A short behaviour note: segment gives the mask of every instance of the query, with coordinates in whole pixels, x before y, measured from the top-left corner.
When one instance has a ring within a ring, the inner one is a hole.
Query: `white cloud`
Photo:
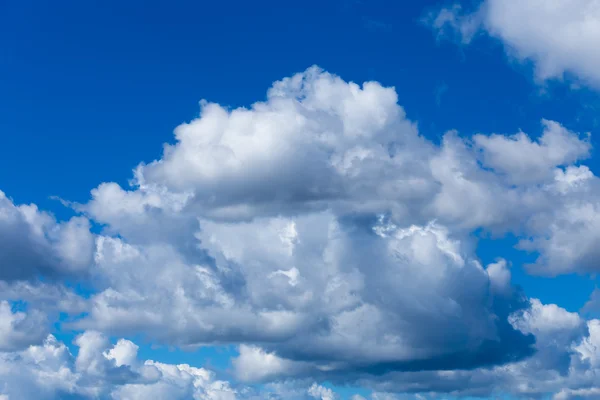
[[[92,201],[78,207],[96,221],[107,224],[107,233],[118,234],[130,243],[149,244],[162,243],[174,247],[197,263],[201,262],[194,235],[199,229],[198,220],[215,230],[223,220],[235,223],[259,217],[291,216],[328,210],[336,216],[389,214],[395,223],[424,225],[434,219],[453,230],[469,231],[480,228],[501,232],[520,230],[525,222],[553,209],[559,211],[569,196],[557,197],[596,179],[586,168],[570,165],[589,155],[589,138],[568,130],[556,122],[543,120],[544,133],[535,141],[522,132],[512,136],[478,134],[469,140],[448,132],[439,147],[419,136],[415,124],[406,119],[403,109],[397,105],[395,91],[372,82],[361,86],[346,82],[315,67],[274,84],[266,101],[245,109],[228,110],[215,104],[204,104],[201,117],[176,129],[176,143],[167,146],[162,159],[137,168],[133,190],[125,190],[113,183],[104,183],[92,192]],[[215,146],[229,154],[225,159],[237,160],[235,166],[226,162],[219,169],[209,166],[218,161]],[[525,235],[545,237],[545,232],[527,231]],[[544,252],[546,248],[538,242],[532,249]],[[563,263],[566,270],[576,268],[570,263]]]
[[[46,315],[36,310],[28,312],[18,311],[13,311],[10,304],[6,301],[0,301],[0,351],[10,351],[22,349],[32,344],[37,344],[42,342],[48,332],[46,327],[47,325]]]
[[[368,226],[341,223],[328,212],[289,218],[262,218],[242,223],[216,223],[204,221],[198,237],[215,264],[193,265],[171,247],[132,246],[115,239],[100,237],[96,259],[99,292],[92,297],[90,314],[78,326],[127,335],[142,332],[156,339],[179,345],[246,342],[263,344],[267,353],[255,353],[244,347],[238,365],[247,380],[279,372],[286,375],[290,365],[297,365],[266,354],[275,351],[289,359],[320,360],[318,368],[343,369],[359,366],[366,368],[381,363],[408,363],[417,360],[444,358],[451,360],[462,352],[474,352],[481,341],[498,341],[507,354],[527,353],[528,340],[517,341],[515,349],[504,337],[511,329],[506,320],[495,320],[503,311],[494,307],[513,298],[506,292],[490,294],[491,279],[502,287],[501,269],[493,268],[494,278],[467,252],[460,240],[452,239],[446,230],[435,225],[402,229],[384,221]],[[262,362],[273,361],[259,375],[243,365],[249,360],[250,353],[261,355]],[[295,285],[290,285],[290,278],[276,272],[294,270]],[[371,269],[371,265],[378,265],[376,274]]]
[[[532,61],[535,65],[537,79],[543,80],[554,78],[561,79],[568,73],[596,87],[600,87],[600,58],[596,50],[600,37],[600,4],[595,0],[525,0],[521,1],[511,0],[484,0],[475,12],[466,12],[458,5],[451,8],[444,8],[429,18],[431,26],[441,34],[454,33],[464,43],[470,42],[478,30],[483,30],[489,35],[502,41],[510,55],[522,60]]]
[[[315,68],[273,84],[266,101],[235,110],[204,102],[201,117],[176,129],[176,143],[166,147],[162,159],[136,168],[134,186],[127,191],[112,183],[104,183],[92,192],[92,201],[76,207],[98,222],[107,224],[105,233],[98,237],[93,273],[95,293],[91,296],[89,314],[76,326],[126,335],[144,333],[162,342],[178,345],[225,343],[259,345],[267,353],[291,361],[316,361],[316,370],[433,368],[440,363],[457,365],[487,345],[491,363],[527,354],[528,338],[508,325],[508,310],[522,308],[521,294],[510,289],[510,272],[499,262],[484,268],[478,263],[468,236],[473,229],[524,233],[530,250],[542,252],[538,269],[550,274],[580,269],[579,258],[558,260],[552,246],[543,245],[555,223],[580,190],[586,191],[585,171],[570,165],[589,153],[589,140],[553,122],[543,120],[544,134],[535,142],[522,133],[515,137],[477,135],[470,141],[450,131],[438,146],[423,139],[397,103],[395,91],[373,82],[358,86]],[[570,235],[570,231],[557,230],[555,235]],[[564,271],[554,268],[560,261]]]
[[[588,337],[584,338],[581,343],[573,348],[581,355],[581,360],[587,360],[594,369],[600,367],[600,320],[592,320],[587,322],[589,333]]]
[[[110,360],[114,360],[116,366],[118,367],[124,365],[135,365],[135,361],[137,356],[137,352],[139,347],[132,342],[124,339],[120,339],[113,348],[104,354],[105,357]]]
[[[67,222],[59,223],[49,214],[39,211],[35,205],[16,205],[0,190],[0,280],[20,280],[33,279],[42,274],[50,277],[83,274],[89,266],[93,252],[93,237],[89,230],[89,223],[87,219],[80,217],[75,217]]]
[[[535,143],[523,132],[511,137],[500,135],[475,135],[473,139],[482,150],[485,164],[507,177],[511,183],[531,183],[547,181],[553,174],[556,167],[568,165],[588,156],[591,146],[589,142],[566,129],[556,122],[543,120],[544,132]]]
[[[137,345],[125,339],[120,339],[113,346],[106,336],[97,332],[87,331],[76,338],[75,344],[79,347],[77,357],[73,356],[64,344],[51,335],[46,338],[42,344],[30,346],[19,352],[0,353],[0,399],[39,400],[69,399],[130,400],[144,399],[173,400],[259,400],[268,398],[274,400],[308,400],[314,398],[325,400],[338,399],[337,395],[329,388],[292,381],[278,384],[269,384],[259,389],[246,386],[234,385],[227,381],[218,379],[215,373],[205,368],[194,367],[187,364],[168,364],[151,360],[141,360],[137,358]]]
[[[257,382],[285,376],[293,376],[303,371],[310,369],[310,365],[300,362],[294,362],[290,360],[283,359],[272,353],[268,353],[262,349],[255,346],[241,345],[239,348],[239,356],[233,359],[232,363],[235,371],[236,377],[242,381]]]
[[[162,377],[152,384],[126,384],[113,391],[111,398],[121,400],[152,399],[179,399],[184,400],[188,399],[203,400],[234,400],[238,398],[235,391],[228,382],[215,380],[213,373],[205,369],[192,367],[186,364],[176,365],[165,364],[147,360],[143,366],[155,369]]]
[[[314,383],[308,390],[309,395],[316,399],[321,400],[333,400],[337,399],[336,394],[329,388]]]
[[[41,310],[47,314],[52,313],[57,311],[75,315],[85,311],[87,307],[85,299],[76,294],[72,289],[67,288],[59,283],[51,283],[20,281],[0,281],[0,300],[6,300],[10,302],[23,302],[36,309]]]
[[[556,184],[555,189],[560,195],[553,208],[541,210],[530,218],[529,225],[531,236],[520,241],[519,247],[525,250],[539,252],[539,257],[535,263],[529,267],[530,272],[543,275],[556,275],[564,273],[577,272],[589,273],[597,271],[599,267],[596,261],[599,255],[599,250],[595,244],[600,237],[600,207],[599,198],[600,190],[598,178],[589,176],[589,169],[571,170],[556,175]]]
[[[88,203],[73,206],[84,215],[61,223],[33,206],[16,206],[4,196],[0,200],[0,258],[5,261],[0,272],[0,300],[27,302],[27,312],[6,311],[6,344],[25,336],[16,350],[46,336],[24,322],[41,312],[51,320],[61,310],[71,317],[62,326],[87,330],[75,340],[80,349],[75,359],[55,340],[6,357],[5,371],[30,352],[57,354],[26,368],[25,379],[51,378],[29,387],[6,371],[9,393],[27,399],[27,390],[38,390],[49,398],[66,392],[91,397],[229,399],[233,396],[261,398],[265,392],[241,392],[202,369],[138,360],[136,344],[124,339],[111,346],[106,335],[132,337],[140,334],[156,343],[186,347],[219,344],[238,344],[241,354],[232,361],[237,378],[248,381],[309,379],[365,382],[381,393],[488,393],[499,387],[522,395],[592,387],[582,366],[595,360],[594,325],[555,306],[528,299],[512,285],[508,262],[502,259],[483,267],[476,256],[473,230],[517,235],[521,248],[540,253],[531,271],[548,275],[597,270],[595,240],[600,234],[597,177],[585,166],[575,165],[590,152],[589,140],[553,121],[543,121],[544,133],[535,141],[524,133],[510,136],[480,134],[468,139],[449,131],[438,145],[421,138],[415,124],[407,119],[394,90],[373,82],[360,86],[313,68],[273,84],[265,101],[244,109],[229,110],[216,104],[203,103],[201,117],[176,129],[176,143],[167,146],[161,159],[137,167],[133,186],[125,189],[114,183],[99,184]],[[273,386],[268,394],[288,399],[331,398],[329,388]],[[91,292],[83,299],[53,279],[64,275],[81,280]],[[87,218],[105,226],[99,235],[91,235]],[[15,264],[22,269],[3,268]]]
[[[194,212],[214,218],[241,219],[267,214],[325,209],[333,205],[356,208],[356,198],[364,197],[362,208],[381,208],[381,203],[410,199],[432,190],[427,184],[425,160],[433,147],[418,136],[416,126],[405,117],[404,110],[396,104],[397,96],[393,88],[386,88],[375,82],[367,82],[361,86],[346,82],[315,67],[301,74],[276,82],[269,91],[267,101],[254,104],[250,109],[240,108],[230,111],[216,104],[203,102],[200,117],[175,129],[176,144],[167,145],[162,159],[136,169],[136,179],[142,188],[166,187],[175,192],[193,193]],[[112,186],[103,185],[94,193],[95,201],[87,207],[102,220],[111,212],[102,209],[112,207],[106,196],[98,195]],[[140,195],[129,194],[128,198],[141,197],[150,199],[142,190]],[[401,179],[384,179],[391,174]],[[155,201],[148,206],[158,207]]]
[[[545,305],[536,299],[532,299],[530,308],[517,315],[513,316],[512,322],[520,329],[530,333],[535,333],[537,338],[547,335],[551,335],[554,341],[557,337],[558,333],[562,331],[570,332],[579,330],[583,322],[578,314],[569,312],[553,304]]]
[[[157,399],[236,400],[236,391],[228,382],[215,379],[215,373],[203,368],[195,368],[185,364],[176,365],[166,364],[149,360],[145,361],[138,360],[136,356],[137,346],[131,342],[121,339],[113,347],[104,335],[97,332],[85,332],[76,339],[75,343],[79,348],[77,357],[73,357],[65,345],[50,335],[40,346],[31,346],[21,352],[0,354],[0,391],[6,398],[19,400],[76,398],[118,399],[127,400],[152,398]]]
[[[511,277],[511,273],[508,267],[506,260],[500,258],[497,262],[489,264],[486,268],[486,270],[490,280],[490,284],[492,291],[504,294],[512,290]]]

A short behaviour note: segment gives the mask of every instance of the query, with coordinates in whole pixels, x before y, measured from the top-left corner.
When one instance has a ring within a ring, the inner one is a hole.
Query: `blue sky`
[[[596,155],[600,96],[596,60],[588,54],[600,30],[600,9],[590,0],[576,0],[564,13],[528,0],[508,11],[495,0],[472,2],[345,0],[291,2],[271,1],[170,1],[60,1],[0,1],[0,184],[20,222],[0,228],[3,289],[2,299],[11,305],[7,320],[17,315],[16,300],[28,304],[25,312],[50,324],[44,332],[16,323],[4,349],[12,353],[32,351],[51,332],[75,354],[90,347],[100,360],[81,370],[86,361],[73,361],[73,372],[94,381],[98,395],[132,400],[140,382],[153,382],[144,368],[101,355],[121,337],[136,342],[138,359],[210,368],[241,395],[243,384],[255,389],[258,397],[332,399],[325,389],[330,386],[341,399],[388,399],[421,396],[525,396],[506,389],[507,377],[492,378],[493,367],[529,359],[555,362],[557,372],[575,357],[572,348],[592,342],[596,279],[596,219],[598,162]],[[352,287],[349,297],[364,289],[360,304],[395,310],[425,307],[429,312],[398,311],[402,324],[377,329],[424,351],[418,357],[406,350],[346,348],[326,335],[315,338],[295,325],[327,330],[342,321],[339,311],[307,316],[298,288],[320,288],[314,251],[304,248],[321,240],[316,228],[340,224],[344,243],[355,243],[338,260],[364,263],[358,284],[352,274],[337,277]],[[305,108],[306,131],[345,135],[328,153],[348,158],[353,150],[375,151],[369,144],[397,141],[409,120],[427,145],[412,137],[400,140],[407,163],[396,167],[342,164],[358,170],[343,183],[322,165],[321,152],[302,136],[262,135],[260,129],[285,129],[283,107],[266,91],[277,81],[297,74],[307,83],[301,90],[290,84],[281,90]],[[440,245],[427,260],[408,261],[402,274],[388,276],[378,270],[392,262],[380,255],[383,246],[360,233],[381,215],[389,217],[388,233],[415,227]],[[239,159],[245,174],[229,172],[227,154],[198,145],[210,129],[192,124],[172,133],[179,125],[196,119],[218,121],[219,113],[198,104],[203,99],[222,106],[223,114],[244,106],[254,114],[234,129],[260,122],[246,133],[222,142]],[[439,286],[444,302],[396,294],[427,283],[437,268],[422,276],[409,266],[443,262],[455,246],[466,266],[479,262],[489,288],[483,291],[475,267],[449,268]],[[380,188],[406,178],[429,179],[426,187],[444,187],[444,172],[465,161],[465,179],[473,179],[475,197],[459,197],[460,189],[417,189],[401,199]],[[344,114],[317,93],[322,83],[344,93],[349,83],[379,82],[371,94]],[[151,276],[173,282],[172,290],[204,294],[186,305],[202,322],[168,319],[182,303],[143,297],[159,291]],[[546,196],[555,174],[585,165],[594,177],[582,193]],[[575,377],[559,386],[548,386],[551,367],[532,396],[598,396],[598,383]],[[63,290],[74,287],[69,310],[42,306],[41,295],[19,298],[17,285],[31,285],[65,303]],[[245,324],[241,309],[265,318],[263,312],[294,312],[268,332]],[[286,266],[285,251],[267,245],[270,229],[291,229],[293,263]],[[454,381],[444,389],[428,383],[436,371],[450,370],[458,376],[471,369],[482,372],[463,385]],[[77,391],[44,387],[46,398],[88,398],[91,388],[78,381]],[[184,276],[199,264],[209,269],[216,283],[198,289]],[[27,398],[23,382],[0,374],[8,398]],[[133,292],[139,297],[125,301],[124,314],[99,315],[105,304]],[[557,39],[542,21],[521,29],[515,19],[529,20],[530,7],[540,7],[539,18],[557,26]],[[112,266],[101,264],[129,246],[141,259]],[[456,304],[464,332],[435,313]],[[279,293],[279,281],[266,293],[251,291],[273,277],[287,279],[292,287]],[[217,307],[211,300],[242,307],[228,312],[232,321],[205,314]],[[508,272],[511,296],[493,294],[496,277]],[[416,340],[425,325],[453,331],[446,336]],[[56,217],[51,223],[17,206],[32,203]],[[531,338],[532,353],[517,347],[513,331]],[[276,115],[269,121],[251,105],[265,101]],[[522,131],[543,145],[533,148],[511,136]],[[218,399],[207,388],[204,394],[181,392],[181,398]],[[468,154],[446,140],[455,129]],[[484,335],[490,314],[505,321]],[[517,329],[508,323],[518,313],[529,325]],[[554,335],[564,339],[560,352],[545,341]],[[543,327],[564,323],[571,328],[549,333]],[[355,128],[372,141],[352,142]],[[499,344],[474,351],[493,335]],[[527,251],[516,247],[521,240],[536,243]],[[550,322],[531,323],[541,315],[555,315]],[[101,241],[111,252],[98,261]],[[404,280],[396,288],[386,286],[385,279]],[[468,392],[471,382],[493,382]],[[557,121],[557,128],[545,128],[541,120]],[[395,118],[396,101],[407,115]],[[381,118],[394,121],[374,131]],[[126,278],[116,279],[118,269],[128,270]],[[583,221],[571,222],[568,215],[583,215]],[[391,86],[397,98],[390,106],[389,92]],[[433,178],[421,171],[434,166]],[[165,304],[166,314],[151,314]],[[136,179],[132,170],[145,163]],[[559,139],[544,142],[547,132]],[[304,199],[315,195],[318,206]],[[43,239],[30,239],[41,229]]]

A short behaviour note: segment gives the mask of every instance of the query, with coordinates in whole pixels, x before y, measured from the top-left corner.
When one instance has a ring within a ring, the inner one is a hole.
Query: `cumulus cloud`
[[[509,325],[508,315],[525,306],[522,293],[510,289],[510,274],[502,263],[483,268],[477,261],[468,234],[478,228],[501,232],[526,232],[521,247],[540,252],[539,269],[551,274],[580,268],[579,259],[558,260],[547,240],[557,218],[585,186],[571,164],[589,155],[589,140],[552,121],[543,121],[544,134],[535,142],[523,133],[511,137],[481,134],[467,140],[450,131],[438,146],[422,138],[397,102],[395,91],[372,82],[360,86],[314,68],[273,84],[266,101],[235,110],[204,102],[200,118],[175,129],[176,143],[166,146],[162,159],[137,167],[133,187],[128,190],[106,182],[93,191],[91,202],[76,207],[107,228],[97,239],[94,274],[95,293],[90,297],[90,312],[76,326],[127,335],[138,333],[175,345],[222,343],[260,344],[261,351],[297,362],[316,361],[320,370],[358,369],[380,373],[392,369],[464,368],[504,362],[529,355],[532,338]],[[554,269],[559,262],[565,271]]]
[[[557,307],[529,299],[511,283],[510,262],[501,258],[485,267],[476,256],[476,231],[515,234],[521,249],[539,254],[529,271],[546,275],[597,271],[598,179],[582,162],[590,153],[590,139],[555,122],[542,120],[542,136],[481,134],[466,138],[448,131],[438,145],[423,138],[397,102],[396,91],[371,81],[360,86],[315,68],[274,83],[264,101],[233,110],[203,101],[200,117],[175,129],[175,142],[166,146],[160,159],[137,166],[129,189],[107,181],[92,190],[90,202],[72,205],[81,215],[62,223],[33,206],[17,206],[3,196],[0,231],[12,244],[2,251],[0,301],[26,300],[30,308],[22,310],[6,308],[6,348],[17,361],[33,349],[60,355],[43,373],[64,374],[39,390],[52,398],[64,393],[130,399],[149,397],[215,399],[266,398],[265,392],[234,388],[200,369],[137,360],[137,346],[125,339],[112,346],[105,335],[142,336],[157,343],[185,347],[219,344],[238,344],[239,355],[231,362],[237,379],[249,382],[312,380],[307,386],[271,386],[269,397],[295,399],[336,397],[319,381],[361,382],[376,389],[380,399],[387,393],[433,393],[488,394],[500,387],[521,395],[588,389],[594,386],[583,366],[595,363],[595,325]],[[46,336],[32,329],[38,311],[49,318],[61,311],[69,316],[61,326],[86,331],[75,339],[80,351],[74,359],[56,340],[21,350]],[[87,285],[85,296],[57,283],[56,277],[65,276]],[[103,226],[102,233],[90,234],[89,219]],[[526,386],[526,378],[538,386]]]
[[[598,199],[600,194],[598,178],[592,174],[586,166],[572,167],[557,171],[554,183],[548,189],[556,194],[556,200],[554,207],[542,210],[530,217],[529,224],[529,237],[522,238],[519,247],[539,254],[537,261],[528,267],[531,272],[544,275],[555,275],[574,272],[591,273],[597,271],[599,267],[596,261],[598,256],[598,250],[595,244],[599,237],[599,204]]]
[[[397,223],[425,225],[433,219],[452,229],[472,230],[482,228],[501,232],[522,227],[522,223],[544,211],[559,209],[564,198],[557,197],[585,184],[584,166],[575,175],[572,164],[588,157],[590,149],[589,137],[570,131],[555,121],[542,121],[544,132],[538,140],[522,132],[512,136],[477,134],[470,140],[452,132],[445,134],[439,147],[419,136],[416,126],[396,103],[395,91],[372,81],[360,86],[315,68],[274,83],[265,102],[255,103],[252,107],[230,110],[215,104],[203,103],[200,118],[176,128],[176,143],[167,145],[162,159],[140,165],[135,172],[134,186],[130,191],[112,183],[104,183],[92,191],[92,201],[77,207],[91,218],[106,225],[108,233],[117,234],[131,243],[167,243],[199,262],[203,260],[193,239],[201,218],[214,223],[247,221],[260,217],[290,216],[330,211],[337,217],[355,214],[369,216],[387,214]],[[215,148],[225,151],[221,168],[212,167],[221,157]]]
[[[21,281],[0,281],[0,352],[21,350],[31,345],[41,344],[58,318],[60,314],[76,316],[83,312],[87,309],[86,301],[71,290],[57,283],[48,283]]]
[[[331,400],[339,398],[333,390],[319,385],[293,381],[277,384],[269,384],[259,389],[247,386],[235,385],[225,380],[218,379],[214,371],[185,364],[168,364],[151,360],[140,360],[137,355],[138,346],[129,340],[120,339],[113,345],[104,334],[87,330],[75,339],[75,344],[78,348],[77,355],[72,355],[66,345],[50,335],[38,345],[32,345],[20,351],[0,353],[0,399],[38,400],[67,399],[134,400],[138,399],[177,400],[258,400],[267,398],[273,400],[307,400],[314,399]]]
[[[89,221],[82,217],[75,217],[66,222],[59,223],[49,214],[41,211],[34,205],[16,205],[0,190],[0,279],[5,281],[34,279],[40,276],[52,277],[65,276],[84,273],[86,269],[90,264],[94,246],[93,235],[89,232]]]
[[[283,376],[292,376],[297,375],[305,371],[309,371],[311,366],[305,362],[296,362],[279,357],[273,353],[268,353],[262,349],[255,346],[241,345],[239,349],[239,356],[233,359],[232,362],[236,376],[240,381],[256,382],[265,381],[279,378]]]
[[[43,328],[47,327],[46,315],[36,310],[28,312],[18,311],[13,311],[11,305],[6,301],[0,301],[0,351],[11,351],[21,349],[33,344],[41,343],[49,331]]]
[[[94,200],[82,208],[96,219],[114,225],[117,218],[143,218],[145,208],[164,215],[175,207],[192,209],[195,214],[216,219],[240,220],[262,215],[274,215],[335,208],[371,211],[402,204],[431,192],[434,184],[427,179],[427,156],[432,150],[432,145],[419,136],[415,124],[407,119],[403,109],[398,105],[396,92],[375,82],[368,82],[361,86],[343,80],[314,67],[301,74],[276,82],[268,92],[267,101],[256,103],[250,108],[230,110],[216,104],[203,102],[200,117],[175,129],[176,144],[166,145],[163,157],[155,162],[140,165],[134,173],[138,191],[124,191],[114,184],[102,184],[93,193]]]
[[[309,395],[316,399],[321,400],[335,400],[337,397],[333,391],[329,388],[327,388],[323,386],[315,384],[313,384],[309,389],[308,391]]]
[[[469,43],[479,30],[503,42],[509,54],[521,60],[528,60],[535,64],[537,79],[544,80],[554,78],[561,79],[567,74],[574,76],[596,87],[600,87],[600,57],[597,56],[596,45],[600,39],[600,6],[596,0],[558,0],[554,1],[536,0],[515,1],[497,0],[484,0],[476,11],[466,11],[458,4],[449,8],[444,8],[426,18],[430,25],[441,35],[452,35],[464,43]]]
[[[382,364],[389,368],[435,368],[436,363],[466,366],[477,362],[492,363],[526,355],[532,340],[514,331],[507,322],[507,304],[518,309],[521,295],[517,292],[495,291],[490,288],[507,286],[502,267],[493,267],[493,278],[444,228],[433,225],[403,229],[384,221],[375,221],[373,226],[355,221],[342,223],[328,213],[293,218],[261,219],[243,223],[205,223],[198,237],[215,264],[191,265],[171,249],[127,245],[116,239],[100,238],[96,259],[98,271],[105,280],[105,289],[92,296],[90,313],[78,326],[125,334],[140,332],[160,340],[181,345],[247,342],[262,343],[265,348],[297,361],[316,360],[332,369],[369,368]],[[240,366],[253,354],[270,362],[262,371],[266,375],[285,366],[266,354],[243,348]],[[292,279],[276,272],[283,270],[297,270]],[[224,280],[237,276],[238,283],[227,285]],[[370,269],[377,264],[377,273]]]
[[[177,365],[165,364],[150,360],[144,361],[137,359],[137,346],[132,342],[122,339],[113,346],[103,334],[90,331],[78,336],[75,343],[79,348],[76,358],[71,354],[66,346],[51,335],[46,338],[42,344],[29,347],[18,352],[0,354],[0,379],[3,383],[0,391],[7,399],[61,399],[65,398],[84,399],[144,399],[150,397],[154,399],[174,399],[223,400],[236,399],[236,392],[228,382],[217,380],[214,373],[206,369],[192,367],[185,364]]]
[[[459,371],[455,370],[404,372],[392,372],[378,378],[359,378],[359,382],[375,389],[372,398],[394,399],[413,398],[433,399],[445,396],[490,398],[509,395],[519,398],[545,398],[553,396],[557,399],[593,398],[598,391],[596,358],[598,354],[598,320],[584,321],[577,315],[551,304],[543,304],[536,299],[532,299],[530,308],[513,316],[510,323],[523,332],[533,332],[536,336],[536,352],[533,356],[523,360],[493,367]]]
[[[547,181],[553,174],[556,167],[569,165],[589,155],[591,146],[589,142],[566,129],[556,122],[543,120],[544,130],[537,142],[533,142],[526,134],[522,133],[509,137],[502,135],[495,135],[487,136],[479,134],[474,136],[474,141],[482,150],[485,164],[502,174],[505,174],[511,183],[522,183],[542,181]]]

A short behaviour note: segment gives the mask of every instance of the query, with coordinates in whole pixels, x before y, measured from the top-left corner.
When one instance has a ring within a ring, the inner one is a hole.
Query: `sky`
[[[600,5],[597,0],[319,1],[62,1],[0,0],[0,400],[38,399],[353,400],[456,399],[600,399],[600,292],[596,275],[600,268],[600,166],[596,156],[600,103]]]

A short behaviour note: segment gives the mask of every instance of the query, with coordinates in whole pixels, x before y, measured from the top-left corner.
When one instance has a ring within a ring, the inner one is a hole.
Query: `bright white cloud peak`
[[[477,134],[469,139],[448,131],[439,145],[424,139],[397,103],[396,91],[374,82],[356,85],[314,67],[273,84],[265,101],[237,110],[202,101],[200,117],[175,129],[175,142],[166,146],[161,159],[136,167],[131,189],[108,182],[94,188],[90,202],[73,206],[83,215],[62,223],[32,206],[17,206],[3,195],[0,204],[0,235],[10,246],[0,247],[2,288],[0,350],[6,351],[0,378],[9,383],[0,391],[14,398],[28,398],[30,388],[54,399],[64,395],[129,399],[160,398],[230,399],[266,398],[267,394],[218,380],[204,369],[137,361],[135,344],[124,340],[111,347],[105,335],[140,336],[163,345],[185,346],[239,344],[239,355],[231,364],[239,382],[273,382],[269,397],[334,399],[336,394],[312,381],[356,382],[379,391],[374,400],[396,393],[513,394],[520,396],[551,394],[566,397],[595,392],[600,321],[587,321],[554,305],[544,305],[511,286],[509,263],[502,258],[486,267],[476,258],[473,230],[518,236],[520,248],[540,255],[529,271],[544,275],[596,272],[600,231],[599,179],[580,162],[590,156],[589,135],[573,132],[555,121],[541,121],[541,134]],[[42,342],[60,312],[70,315],[61,328],[86,330],[76,341],[79,351],[75,359],[52,337]],[[93,290],[83,299],[60,283],[64,277],[85,282]],[[90,234],[88,219],[105,226],[101,234]],[[10,306],[19,299],[27,305],[21,309]],[[23,376],[9,372],[24,367]]]
[[[451,8],[444,8],[437,14],[432,16],[429,21],[437,31],[444,35],[450,31],[458,36],[463,43],[469,43],[480,30],[503,42],[509,54],[522,60],[528,60],[535,63],[537,79],[543,80],[554,78],[562,79],[566,73],[596,87],[600,87],[600,57],[597,51],[597,45],[600,40],[600,2],[593,0],[484,0],[477,11],[467,14],[459,4]]]

